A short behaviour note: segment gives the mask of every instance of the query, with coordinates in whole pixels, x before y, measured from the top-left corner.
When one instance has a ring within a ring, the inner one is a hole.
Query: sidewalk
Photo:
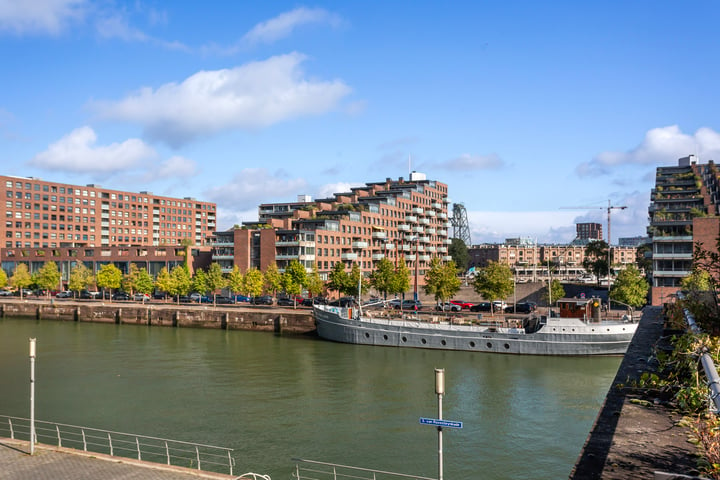
[[[93,480],[101,479],[112,480],[196,480],[200,478],[220,480],[226,480],[239,478],[234,476],[146,462],[71,449],[36,444],[35,455],[29,456],[29,442],[2,438],[0,442],[0,479],[25,480]]]

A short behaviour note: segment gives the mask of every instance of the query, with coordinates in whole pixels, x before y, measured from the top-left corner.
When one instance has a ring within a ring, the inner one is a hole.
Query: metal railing
[[[51,445],[127,458],[131,458],[144,461],[222,473],[228,472],[232,475],[235,462],[232,456],[233,449],[148,436],[125,433],[51,422],[35,420],[36,442]],[[30,441],[30,419],[0,415],[0,437]]]
[[[435,478],[422,476],[404,474],[364,468],[296,458],[291,459],[297,463],[291,477],[297,480],[392,480],[402,479],[425,480],[436,480]]]

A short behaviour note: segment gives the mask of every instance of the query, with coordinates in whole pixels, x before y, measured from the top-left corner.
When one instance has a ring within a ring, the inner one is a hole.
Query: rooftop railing
[[[421,476],[404,474],[351,466],[316,461],[296,458],[292,460],[297,462],[294,470],[292,473],[292,478],[298,480],[397,480],[401,479],[424,480],[435,480],[434,478]]]

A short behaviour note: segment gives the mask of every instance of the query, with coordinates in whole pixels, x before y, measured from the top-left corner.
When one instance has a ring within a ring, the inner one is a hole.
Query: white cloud
[[[29,165],[39,168],[51,170],[84,173],[107,173],[123,171],[129,168],[135,167],[145,161],[152,159],[157,156],[155,150],[138,139],[129,139],[121,143],[114,143],[103,146],[96,146],[97,136],[92,128],[85,126],[75,130],[49,146],[47,150],[38,154],[29,161]]]
[[[678,158],[697,153],[703,161],[719,157],[720,151],[720,134],[708,128],[699,128],[694,135],[684,134],[677,125],[653,129],[648,131],[640,145],[627,152],[602,152],[590,161],[580,164],[576,169],[576,173],[581,176],[609,174],[612,169],[621,166],[636,164],[641,165],[652,165],[675,164]]]
[[[270,201],[275,198],[292,196],[294,199],[306,189],[307,185],[304,179],[285,179],[282,174],[271,175],[265,168],[247,168],[238,173],[226,184],[211,188],[204,192],[203,196],[229,210],[246,210],[256,208],[258,204]]]
[[[0,29],[18,34],[36,33],[47,34],[56,34],[63,30],[67,24],[83,18],[85,11],[86,0],[0,0]]]
[[[463,154],[458,157],[436,164],[440,167],[455,171],[464,171],[483,170],[498,169],[503,168],[505,164],[498,155],[494,154],[484,155],[479,155]]]
[[[98,33],[101,37],[108,38],[118,38],[124,41],[131,42],[135,41],[144,42],[150,38],[141,31],[131,26],[125,16],[118,14],[114,14],[97,20],[95,25]]]
[[[152,168],[146,173],[144,181],[152,181],[157,179],[178,178],[188,178],[197,174],[198,170],[196,162],[181,156],[173,156],[157,165],[157,167]]]
[[[269,20],[258,24],[249,31],[243,38],[243,42],[248,44],[271,43],[283,38],[288,37],[297,27],[310,24],[324,24],[333,26],[337,26],[342,23],[340,17],[323,9],[317,8],[311,9],[303,7],[299,7],[291,11],[283,13]]]
[[[257,208],[246,210],[235,210],[218,207],[217,210],[217,231],[225,231],[236,225],[240,226],[245,222],[258,221],[258,212]]]
[[[180,83],[168,83],[156,89],[144,88],[124,99],[116,102],[97,102],[92,105],[104,118],[140,123],[149,137],[163,141],[172,146],[179,146],[198,138],[234,128],[251,129],[265,127],[296,117],[322,114],[334,108],[342,98],[349,94],[351,89],[340,80],[323,82],[304,79],[300,64],[306,58],[297,52],[229,69],[198,72]]]
[[[358,183],[339,182],[335,183],[327,184],[321,186],[317,189],[317,193],[315,198],[321,199],[322,198],[328,198],[333,197],[333,193],[344,193],[351,192],[352,187],[357,187],[364,186],[364,183]]]

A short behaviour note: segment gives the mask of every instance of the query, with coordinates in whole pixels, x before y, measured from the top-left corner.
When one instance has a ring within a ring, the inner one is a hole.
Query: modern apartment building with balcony
[[[299,260],[309,272],[315,264],[322,278],[326,279],[329,272],[341,261],[348,268],[355,262],[364,274],[369,274],[381,259],[386,258],[396,264],[403,261],[421,284],[432,257],[450,261],[448,248],[451,241],[448,234],[450,223],[448,216],[448,188],[446,184],[428,179],[423,173],[411,172],[409,179],[390,179],[353,188],[348,192],[335,193],[332,197],[313,200],[303,194],[296,202],[264,204],[259,206],[257,222],[246,222],[240,227],[224,232],[217,232],[213,249],[213,260],[221,263],[223,270],[228,271],[236,264],[243,272],[252,266],[263,270],[274,261],[281,271],[293,260]]]
[[[652,243],[652,305],[661,305],[679,290],[682,279],[692,272],[694,245],[698,242],[715,251],[715,242],[718,235],[718,170],[712,161],[705,164],[697,164],[696,157],[692,155],[678,160],[678,166],[658,167],[656,171],[656,183],[651,192],[651,203],[649,207],[650,220],[648,230]]]

